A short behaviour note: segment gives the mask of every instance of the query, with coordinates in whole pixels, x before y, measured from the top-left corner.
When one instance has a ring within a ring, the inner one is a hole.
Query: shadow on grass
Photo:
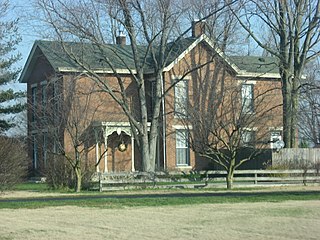
[[[248,192],[242,191],[218,192],[201,192],[169,193],[157,193],[129,194],[114,194],[110,195],[106,194],[92,195],[86,195],[58,196],[26,198],[6,199],[0,199],[0,203],[20,202],[21,203],[25,202],[68,201],[74,201],[104,199],[126,199],[130,200],[139,199],[168,199],[181,198],[185,199],[192,198],[213,198],[224,199],[228,202],[233,199],[238,199],[241,201],[264,201],[276,201],[295,200],[299,200],[320,199],[320,191],[314,190],[312,191],[262,191],[264,192],[256,191],[252,191]]]

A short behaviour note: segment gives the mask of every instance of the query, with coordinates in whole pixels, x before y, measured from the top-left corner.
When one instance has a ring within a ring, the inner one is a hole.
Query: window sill
[[[177,165],[176,168],[181,169],[192,169],[192,166],[188,165]]]

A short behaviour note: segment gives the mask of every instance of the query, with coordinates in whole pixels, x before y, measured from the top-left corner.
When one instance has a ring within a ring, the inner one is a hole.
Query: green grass
[[[79,194],[75,196],[64,196],[63,199],[55,200],[51,198],[33,199],[29,199],[29,201],[5,202],[0,202],[0,209],[7,208],[15,209],[16,208],[37,208],[59,206],[72,206],[87,207],[110,208],[139,207],[162,206],[170,206],[200,204],[242,203],[255,202],[278,202],[292,200],[320,200],[320,191],[309,191],[263,192],[250,191],[248,192],[239,191],[223,192],[196,191],[185,191],[181,192],[173,191],[154,194],[150,193],[153,196],[147,197],[138,193],[147,193],[143,191],[135,191],[124,194],[120,193],[112,194],[105,193],[99,194]],[[81,199],[82,197],[86,197],[86,199]]]
[[[14,186],[13,190],[18,191],[35,191],[42,192],[49,191],[48,185],[45,183],[31,183],[27,182],[25,183],[20,183]]]

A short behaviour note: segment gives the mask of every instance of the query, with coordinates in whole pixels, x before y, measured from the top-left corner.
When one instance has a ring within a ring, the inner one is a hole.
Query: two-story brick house
[[[61,115],[72,113],[84,127],[82,134],[89,132],[90,139],[83,142],[88,163],[96,163],[96,170],[105,172],[112,171],[134,171],[141,170],[141,163],[140,154],[135,142],[129,122],[121,108],[108,93],[100,91],[97,83],[89,79],[85,72],[73,61],[67,56],[59,43],[52,41],[36,41],[21,75],[20,82],[27,83],[28,103],[28,121],[29,153],[33,161],[32,165],[35,169],[45,165],[48,160],[47,152],[56,150],[57,146],[51,135],[49,118],[59,126],[63,121],[64,125],[62,132],[58,131],[60,142],[66,152],[72,151],[72,137],[67,132],[66,123]],[[178,40],[175,44],[175,49],[168,59],[163,75],[163,88],[166,93],[162,105],[162,117],[159,131],[160,135],[157,148],[157,168],[169,170],[190,169],[200,169],[206,167],[207,162],[197,156],[189,147],[188,140],[191,128],[186,128],[187,105],[193,105],[197,101],[199,93],[210,91],[215,87],[210,83],[223,78],[225,86],[237,85],[241,87],[241,95],[246,102],[242,101],[246,108],[252,108],[255,103],[254,98],[262,92],[268,93],[258,108],[267,108],[271,109],[266,117],[269,121],[263,124],[267,125],[269,132],[260,133],[268,139],[281,138],[282,114],[279,104],[282,102],[280,77],[277,66],[271,58],[247,56],[225,56],[203,32],[201,26],[193,24],[192,37]],[[134,67],[131,48],[125,44],[124,36],[117,38],[117,44],[108,46],[107,53],[114,58],[114,66],[121,77],[133,109],[138,99],[136,86],[132,79],[132,74]],[[88,44],[72,43],[66,43],[73,51],[78,50],[87,61],[88,66],[97,74],[105,79],[108,83],[116,85],[117,80],[110,68],[100,63],[101,56],[92,51]],[[146,85],[150,93],[149,108],[152,109],[152,64],[147,68],[145,80],[151,79]],[[63,106],[56,101],[56,96],[63,96]],[[66,109],[66,101],[72,102]],[[140,50],[145,52],[145,48],[141,46]],[[255,129],[256,134],[259,134],[259,129]],[[210,101],[210,97],[205,100],[201,101]]]

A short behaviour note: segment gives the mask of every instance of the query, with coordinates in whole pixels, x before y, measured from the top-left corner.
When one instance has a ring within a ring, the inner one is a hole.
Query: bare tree
[[[240,43],[245,39],[240,34],[239,30],[240,30],[237,20],[229,8],[224,8],[223,10],[216,12],[215,9],[218,9],[224,6],[232,5],[234,13],[239,11],[236,9],[238,8],[237,1],[234,2],[230,0],[189,0],[184,3],[188,5],[188,9],[185,14],[187,19],[191,22],[197,19],[201,19],[205,18],[206,28],[206,32],[207,36],[215,42],[222,52],[238,53],[239,49],[240,48],[236,46],[244,43]]]
[[[58,171],[54,173],[50,172],[49,175],[55,174],[61,177],[66,169],[71,167],[73,175],[66,179],[66,185],[74,180],[75,191],[80,192],[82,185],[82,178],[88,172],[93,172],[94,170],[89,168],[86,163],[87,159],[87,153],[94,147],[95,137],[90,128],[97,114],[101,114],[101,107],[103,103],[97,101],[97,89],[94,83],[86,83],[82,76],[76,75],[71,75],[62,79],[58,77],[52,79],[48,82],[47,86],[43,86],[43,100],[41,106],[37,106],[38,113],[37,116],[41,123],[38,127],[43,132],[42,145],[43,157],[45,162],[42,164],[50,165],[47,171]],[[66,164],[58,161],[60,156],[65,160]],[[100,164],[97,161],[96,165]],[[53,186],[56,184],[53,181]]]
[[[161,0],[153,1],[133,1],[115,0],[101,1],[91,0],[87,1],[45,0],[38,0],[38,5],[44,14],[46,22],[50,25],[61,42],[64,49],[82,71],[86,71],[90,79],[97,83],[102,91],[107,92],[122,109],[131,125],[134,136],[141,153],[143,170],[152,173],[155,169],[156,147],[159,135],[159,124],[162,120],[161,115],[164,94],[163,71],[171,56],[171,52],[176,48],[175,42],[169,43],[172,36],[173,29],[184,9],[179,5],[178,1]],[[100,54],[100,61],[102,65],[109,69],[115,77],[116,86],[109,81],[105,81],[105,76],[99,74],[81,57],[73,52],[64,42],[69,39],[92,44],[92,51]],[[108,34],[108,28],[126,33],[130,42],[129,50],[132,54],[132,60],[125,59],[113,48],[108,45],[110,38]],[[138,106],[132,108],[131,101],[125,90],[124,78],[117,69],[114,60],[123,65],[136,89],[138,98]],[[145,85],[153,81],[154,90],[153,105],[152,111],[148,118],[147,102],[149,91]],[[182,38],[189,31],[185,31],[176,41]],[[216,12],[226,7],[222,6],[221,8],[212,10]],[[152,69],[149,75],[145,73]],[[113,55],[111,59],[110,52]]]
[[[263,1],[250,0],[244,2],[242,10],[242,16],[235,15],[241,25],[258,45],[277,59],[279,63],[279,70],[282,81],[283,109],[283,136],[287,148],[297,147],[297,118],[299,102],[299,88],[306,63],[320,54],[319,48],[320,32],[320,0],[276,1],[269,0]],[[270,45],[270,38],[272,41]]]
[[[306,70],[306,75],[307,75],[306,79],[301,86],[300,91],[301,100],[299,106],[299,133],[302,139],[308,143],[310,143],[314,146],[319,146],[320,142],[320,83],[319,81],[320,77],[319,64],[315,61],[310,63]]]
[[[263,81],[259,81],[254,85],[247,80],[236,79],[228,72],[224,62],[216,59],[214,63],[215,68],[210,71],[205,70],[206,74],[192,72],[196,75],[193,79],[192,87],[197,89],[190,100],[187,112],[188,117],[184,119],[184,123],[190,132],[190,145],[193,150],[201,156],[207,158],[227,171],[227,188],[232,189],[234,171],[243,164],[255,158],[270,146],[270,129],[275,129],[281,127],[281,104],[276,101],[281,91],[280,82],[275,80]]]

